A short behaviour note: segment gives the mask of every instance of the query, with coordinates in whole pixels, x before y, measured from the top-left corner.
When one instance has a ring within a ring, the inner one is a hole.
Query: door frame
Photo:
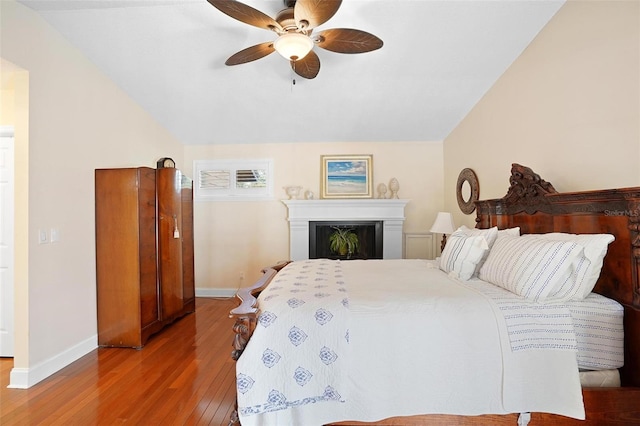
[[[7,281],[0,286],[2,306],[2,314],[5,318],[0,322],[0,357],[13,357],[15,349],[15,327],[14,323],[15,313],[14,287],[15,283],[14,258],[15,243],[14,239],[13,230],[5,235],[8,253],[8,272],[4,277]],[[3,143],[8,142],[8,153],[7,157],[9,170],[7,195],[8,205],[2,206],[5,211],[1,213],[6,221],[7,229],[11,230],[15,228],[14,216],[15,204],[15,184],[14,180],[15,172],[15,135],[13,126],[0,126],[0,138]],[[1,327],[7,327],[3,330]]]

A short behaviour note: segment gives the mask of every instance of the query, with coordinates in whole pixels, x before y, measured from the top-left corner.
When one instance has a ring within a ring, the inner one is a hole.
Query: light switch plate
[[[39,231],[38,229],[38,240],[39,244],[48,244],[49,242],[49,236],[47,232],[47,230],[40,229]]]

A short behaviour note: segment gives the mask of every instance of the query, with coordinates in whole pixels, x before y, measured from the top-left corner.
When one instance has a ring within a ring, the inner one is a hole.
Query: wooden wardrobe
[[[138,167],[140,168],[100,169],[95,171],[96,251],[97,287],[98,341],[99,346],[130,347],[141,348],[150,336],[180,317],[195,310],[193,235],[193,194],[191,180],[174,168],[156,168]]]

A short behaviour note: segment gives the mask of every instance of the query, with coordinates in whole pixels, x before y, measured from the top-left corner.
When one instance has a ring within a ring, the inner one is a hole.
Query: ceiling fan
[[[320,59],[313,50],[314,45],[327,50],[339,53],[364,53],[379,49],[383,46],[382,40],[371,34],[361,30],[344,28],[330,29],[313,34],[313,29],[327,21],[336,13],[343,0],[283,0],[286,8],[280,11],[274,19],[252,7],[235,0],[208,0],[209,3],[227,15],[244,23],[275,32],[278,36],[277,40],[266,42],[246,48],[229,57],[225,63],[229,66],[250,62],[266,56],[276,51],[289,60],[294,73],[311,80],[316,77],[320,69]]]

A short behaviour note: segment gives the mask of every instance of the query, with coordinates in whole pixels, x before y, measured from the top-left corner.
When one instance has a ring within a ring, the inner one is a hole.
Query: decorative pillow
[[[531,300],[542,302],[547,300],[548,296],[567,281],[573,272],[574,261],[582,255],[583,247],[575,242],[547,240],[531,235],[518,237],[509,235],[504,235],[497,239],[480,271],[480,279],[492,283]]]
[[[440,257],[440,269],[447,273],[454,273],[460,280],[469,280],[474,274],[479,265],[484,259],[489,250],[490,246],[487,240],[487,236],[492,237],[493,242],[497,236],[497,228],[492,232],[475,232],[478,231],[490,231],[488,230],[471,230],[465,227],[461,227],[448,237],[445,248]]]
[[[484,237],[487,242],[488,246],[488,250],[484,254],[482,258],[476,265],[475,269],[471,277],[477,277],[480,269],[487,257],[492,247],[500,232],[496,227],[489,228],[485,229],[469,228],[463,225],[458,228],[456,232],[461,233],[468,236],[480,236]],[[519,227],[518,229],[518,236],[519,234]]]
[[[607,252],[609,244],[615,240],[615,236],[608,234],[578,234],[556,233],[534,235],[540,239],[558,241],[569,241],[574,242],[584,247],[583,255],[577,258],[574,265],[574,271],[569,280],[550,294],[550,298],[558,300],[580,300],[586,298],[593,289],[599,277],[604,258]]]
[[[494,227],[486,229],[469,228],[462,224],[456,231],[457,232],[463,233],[468,236],[482,236],[485,238],[490,250],[497,237],[499,232],[497,227]]]

